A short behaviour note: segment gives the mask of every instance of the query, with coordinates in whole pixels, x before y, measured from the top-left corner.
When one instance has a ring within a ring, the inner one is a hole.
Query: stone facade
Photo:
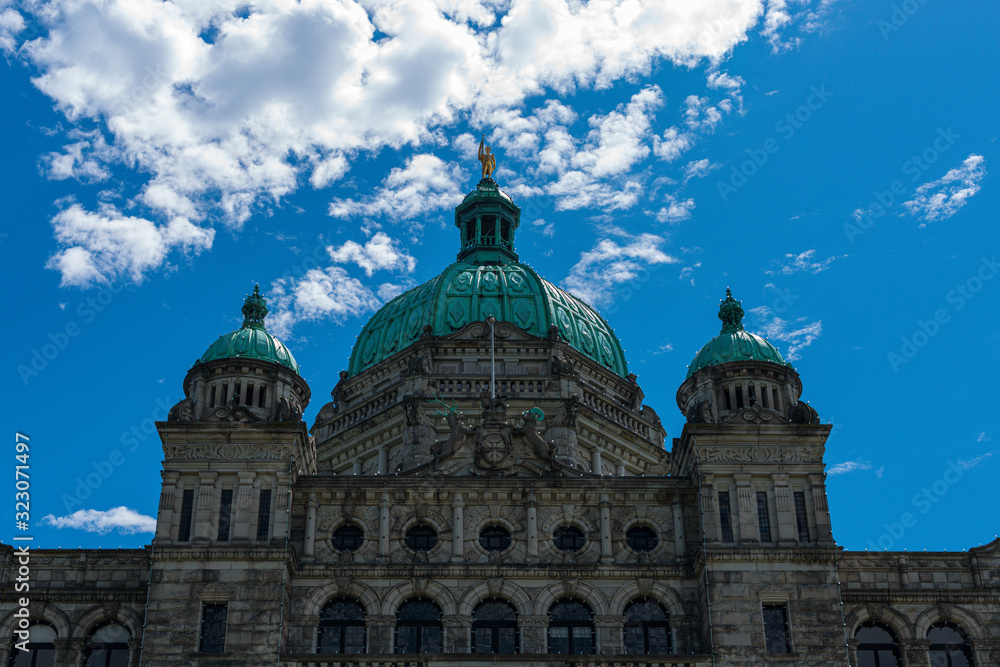
[[[521,665],[857,665],[869,648],[855,637],[867,627],[890,634],[901,666],[930,667],[934,627],[961,631],[976,666],[1000,665],[1000,541],[962,553],[845,553],[835,542],[826,497],[823,448],[830,429],[800,397],[800,378],[779,356],[748,353],[705,362],[680,385],[676,402],[688,421],[667,452],[665,431],[632,375],[620,375],[553,329],[536,336],[510,322],[479,321],[444,332],[429,331],[353,376],[345,372],[310,430],[300,418],[311,392],[293,363],[215,355],[192,368],[184,382],[185,397],[158,427],[165,455],[155,538],[144,550],[32,550],[30,620],[15,617],[18,555],[3,545],[0,663],[10,665],[21,627],[37,623],[35,650],[54,650],[54,665],[84,666],[94,650],[92,635],[103,627],[123,628],[129,639],[116,645],[132,666]],[[504,601],[516,618],[517,651],[488,657],[473,653],[477,609],[483,601]],[[325,616],[332,600],[361,609],[359,652],[346,655],[319,652],[323,632],[347,633],[345,620]],[[411,601],[430,601],[439,613],[420,640],[431,652],[407,653],[400,610]],[[724,321],[739,344],[763,345],[742,331],[742,310],[730,296]],[[588,615],[563,635],[554,608],[567,600]],[[629,616],[635,603],[661,610],[663,622]],[[570,637],[587,655],[554,655],[560,637]],[[656,630],[656,651],[636,650]]]

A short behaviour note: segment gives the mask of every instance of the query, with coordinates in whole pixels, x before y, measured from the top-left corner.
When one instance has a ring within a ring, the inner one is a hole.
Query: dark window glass
[[[902,663],[895,635],[885,625],[874,623],[865,623],[856,631],[855,638],[858,642],[857,654],[859,667],[900,667]]]
[[[214,407],[216,404],[216,386],[212,385],[210,388],[210,392],[209,405]]]
[[[433,601],[422,598],[417,598],[405,602],[397,612],[396,641],[396,653],[408,654],[427,653],[441,653],[441,637],[442,627],[440,610]]]
[[[266,541],[269,537],[269,529],[271,502],[271,489],[265,489],[260,491],[257,521],[257,541]]]
[[[629,547],[636,551],[643,552],[651,551],[657,546],[658,540],[654,530],[646,526],[638,526],[629,529],[626,534],[626,541]]]
[[[365,613],[363,607],[355,600],[343,598],[330,601],[323,609],[320,615],[317,654],[353,654],[365,652]]]
[[[47,624],[34,624],[29,627],[29,639],[26,652],[11,648],[11,658],[9,664],[13,667],[55,667],[55,654],[54,641],[57,636],[55,630]],[[15,636],[11,641],[15,643],[19,640]]]
[[[179,528],[178,541],[185,542],[190,540],[193,511],[194,489],[185,489],[182,494],[182,503],[181,516]]]
[[[771,542],[771,533],[769,519],[767,497],[766,492],[757,492],[756,496],[758,517],[760,537],[761,542]]]
[[[783,605],[763,605],[763,614],[766,651],[770,653],[791,653],[791,646],[787,614],[787,607]]]
[[[473,640],[473,652],[480,653],[513,654],[518,652],[518,637],[517,616],[516,612],[510,604],[501,600],[489,600],[481,603],[475,610],[473,616],[472,634]]]
[[[232,504],[233,491],[229,489],[224,489],[221,493],[221,498],[218,534],[217,539],[220,541],[228,541],[230,532],[230,520]]]
[[[752,384],[747,386],[748,392],[748,400],[751,405],[754,405],[756,402],[756,394],[754,385]]]
[[[794,499],[798,536],[800,542],[808,542],[810,538],[805,504],[805,496],[804,492],[794,492]]]
[[[735,388],[736,402],[737,408],[740,409],[744,407],[744,403],[743,390],[742,386],[736,386]]]
[[[553,538],[555,546],[559,549],[565,551],[577,551],[583,548],[585,541],[583,533],[580,529],[574,526],[561,526],[554,531]]]
[[[229,385],[225,384],[220,387],[221,391],[220,405],[225,405],[227,402],[228,390],[228,386]]]
[[[435,547],[438,541],[437,533],[432,527],[425,525],[418,525],[409,529],[405,535],[405,545],[414,551],[429,551]]]
[[[252,383],[248,383],[247,388],[245,399],[245,404],[252,407],[254,403],[253,399],[255,385]]]
[[[204,653],[223,653],[225,649],[225,641],[227,618],[227,604],[203,604],[200,644],[199,652]]]
[[[625,612],[625,653],[630,654],[671,654],[671,637],[668,616],[665,609],[657,601],[649,599],[635,600],[627,606]]]
[[[259,389],[258,396],[258,408],[265,408],[266,396],[266,385],[262,384]]]
[[[733,542],[733,536],[731,518],[730,501],[728,492],[719,492],[719,506],[720,518],[721,542]]]
[[[481,243],[484,245],[495,245],[496,225],[496,219],[492,216],[484,216],[481,220]]]
[[[769,388],[766,386],[764,386],[761,395],[762,403],[764,408],[770,408],[768,399],[769,395]]]
[[[725,406],[727,411],[732,411],[732,401],[729,387],[723,390]]]
[[[234,386],[233,403],[237,405],[241,403],[241,394],[242,382],[236,382]]]
[[[113,623],[104,626],[95,631],[88,641],[85,651],[86,660],[85,667],[128,667],[130,656],[128,645],[131,636],[126,628],[118,624]]]
[[[336,529],[333,534],[332,539],[333,547],[341,551],[355,551],[363,544],[363,530],[355,525],[345,524]]]
[[[479,537],[479,542],[483,549],[494,552],[500,552],[506,550],[511,544],[511,535],[503,526],[488,526],[481,531]]]
[[[594,653],[592,612],[584,603],[571,599],[564,599],[556,602],[550,610],[549,615],[549,640],[548,653],[553,654],[590,654]]]
[[[956,625],[949,623],[937,623],[931,626],[927,638],[930,642],[930,657],[931,667],[974,667],[972,654],[967,635]]]

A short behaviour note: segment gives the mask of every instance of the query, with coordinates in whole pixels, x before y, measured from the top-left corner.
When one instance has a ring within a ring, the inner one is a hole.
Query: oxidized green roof
[[[264,326],[264,320],[268,312],[266,301],[259,293],[259,286],[255,286],[254,293],[246,297],[242,311],[245,317],[243,325],[240,329],[221,336],[212,344],[195,364],[196,365],[220,359],[256,359],[277,363],[299,374],[299,367],[292,354],[279,340],[267,332]]]
[[[735,361],[769,361],[792,369],[792,364],[785,361],[777,349],[765,339],[752,333],[745,331],[742,322],[744,312],[739,301],[735,300],[727,288],[727,298],[720,303],[719,318],[724,322],[720,335],[714,338],[698,352],[688,369],[688,379],[697,371],[709,366]]]
[[[353,376],[413,344],[422,334],[424,325],[430,325],[432,335],[446,335],[476,321],[483,321],[492,315],[498,320],[511,323],[535,336],[548,337],[550,325],[558,326],[561,336],[576,350],[624,378],[628,375],[627,365],[621,345],[607,323],[593,308],[574,296],[539,277],[535,271],[526,265],[516,262],[501,264],[475,264],[461,261],[448,266],[439,276],[395,298],[379,310],[363,328],[352,352],[348,371]]]

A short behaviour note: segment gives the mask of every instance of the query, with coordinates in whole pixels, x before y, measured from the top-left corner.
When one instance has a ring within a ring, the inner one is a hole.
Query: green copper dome
[[[785,361],[776,348],[763,338],[744,330],[742,320],[744,313],[740,302],[732,297],[731,291],[727,288],[727,298],[720,303],[719,318],[724,322],[720,335],[714,338],[699,351],[690,365],[687,374],[688,379],[697,371],[709,366],[735,361],[767,361],[791,368],[791,364]]]
[[[299,366],[290,351],[276,338],[267,332],[264,326],[264,319],[268,312],[266,301],[259,293],[259,286],[255,286],[253,294],[246,297],[242,311],[245,317],[243,325],[240,329],[221,336],[212,344],[195,364],[197,365],[220,359],[255,359],[272,362],[282,365],[298,374]]]
[[[353,376],[413,344],[424,332],[425,327],[434,336],[447,335],[473,322],[484,321],[490,316],[511,323],[537,337],[546,339],[552,326],[558,327],[560,336],[574,349],[622,377],[628,377],[627,365],[621,345],[605,320],[583,301],[543,279],[531,268],[519,262],[514,247],[514,233],[519,223],[520,210],[491,178],[484,178],[456,209],[455,225],[460,229],[461,246],[457,262],[447,267],[440,275],[392,300],[379,310],[362,329],[351,355],[348,372]]]

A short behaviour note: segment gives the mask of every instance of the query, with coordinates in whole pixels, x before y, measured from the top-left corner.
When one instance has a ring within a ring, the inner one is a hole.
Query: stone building
[[[765,664],[948,667],[1000,665],[1000,542],[959,553],[846,553],[836,544],[827,504],[823,454],[830,429],[803,400],[800,376],[765,339],[743,330],[741,303],[728,294],[719,307],[722,330],[695,357],[676,395],[687,424],[667,449],[662,421],[644,398],[612,328],[595,310],[520,263],[513,243],[521,211],[488,177],[454,211],[461,242],[457,261],[432,280],[390,301],[364,326],[346,369],[310,429],[301,419],[312,395],[291,352],[265,329],[266,303],[257,290],[243,304],[244,326],[214,342],[184,378],[184,398],[158,426],[165,456],[155,538],[145,549],[33,551],[30,619],[15,616],[17,560],[10,546],[3,546],[0,663],[19,666],[175,666],[630,665],[740,666]]]

